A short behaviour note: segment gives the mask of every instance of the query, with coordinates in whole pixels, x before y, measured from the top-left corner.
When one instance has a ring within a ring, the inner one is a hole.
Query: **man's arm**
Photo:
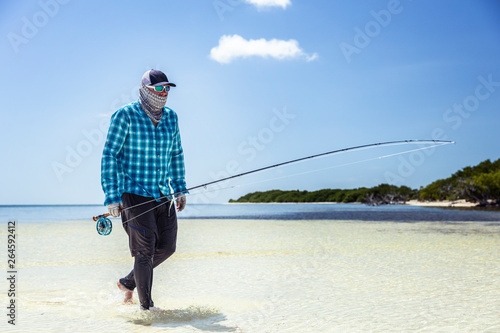
[[[118,173],[119,155],[126,138],[129,126],[129,121],[126,117],[123,112],[117,111],[112,117],[103,152],[101,163],[101,183],[105,196],[105,205],[107,206],[112,204],[121,203],[120,193],[118,191]]]

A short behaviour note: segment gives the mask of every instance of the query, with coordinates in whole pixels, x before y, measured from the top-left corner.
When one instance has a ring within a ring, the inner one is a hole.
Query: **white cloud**
[[[254,56],[257,56],[265,58],[270,57],[281,60],[288,58],[305,58],[308,62],[317,59],[318,55],[315,53],[311,55],[308,54],[303,51],[296,40],[291,39],[287,41],[274,39],[270,40],[261,39],[255,40],[251,39],[247,40],[238,35],[223,35],[219,41],[219,45],[211,49],[210,56],[212,59],[220,63],[229,63],[237,58],[242,58]]]
[[[255,5],[257,8],[272,7],[281,7],[285,10],[288,5],[292,5],[290,0],[245,0],[245,2]]]

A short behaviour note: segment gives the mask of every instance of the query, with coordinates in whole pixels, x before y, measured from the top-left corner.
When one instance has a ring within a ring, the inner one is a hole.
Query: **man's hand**
[[[176,203],[177,211],[180,212],[185,208],[186,204],[186,199],[185,194],[181,194],[176,197]]]
[[[107,205],[108,211],[111,216],[115,217],[119,217],[122,209],[122,204],[120,201],[119,203],[115,203]]]

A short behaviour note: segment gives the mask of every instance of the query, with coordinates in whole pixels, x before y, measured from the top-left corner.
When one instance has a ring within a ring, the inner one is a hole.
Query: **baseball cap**
[[[144,73],[143,77],[142,78],[142,84],[146,85],[147,86],[161,86],[166,85],[174,87],[176,87],[176,84],[169,82],[167,76],[162,72],[158,70],[152,69]]]

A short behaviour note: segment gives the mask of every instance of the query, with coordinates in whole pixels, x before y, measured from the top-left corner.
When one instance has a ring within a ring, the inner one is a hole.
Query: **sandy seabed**
[[[178,252],[154,272],[153,298],[158,309],[150,312],[139,312],[136,295],[136,305],[122,305],[122,296],[116,287],[116,281],[132,269],[133,261],[129,254],[127,238],[118,220],[114,220],[114,229],[110,236],[99,236],[92,221],[27,224],[17,223],[17,310],[15,327],[7,323],[7,280],[2,278],[0,302],[4,312],[0,325],[1,332],[324,332],[500,332],[500,224],[488,222],[441,223],[437,222],[406,223],[341,221],[215,220],[195,220],[179,220]],[[6,251],[6,227],[1,229],[2,248]],[[6,273],[7,267],[5,259],[2,268]]]

